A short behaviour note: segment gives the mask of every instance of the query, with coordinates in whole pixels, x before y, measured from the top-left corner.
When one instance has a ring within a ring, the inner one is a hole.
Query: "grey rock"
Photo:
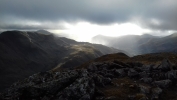
[[[105,97],[96,97],[95,100],[105,100]]]
[[[100,67],[99,69],[105,70],[104,69],[106,70],[109,66],[106,64],[104,64],[101,66]]]
[[[144,71],[148,72],[152,70],[152,65],[143,65],[141,68],[142,71]]]
[[[105,96],[103,92],[96,88],[95,91],[95,95],[100,96],[98,97],[102,96]]]
[[[140,77],[145,78],[149,77],[150,75],[150,73],[148,73],[145,71],[141,72],[139,74]]]
[[[88,70],[89,71],[97,71],[98,70],[97,66],[93,63],[89,65]]]
[[[130,68],[128,72],[128,76],[131,77],[137,77],[139,74],[137,71],[132,68]]]
[[[114,72],[115,75],[120,76],[125,76],[126,74],[123,68],[121,69],[116,69]]]
[[[100,86],[104,86],[103,81],[103,76],[101,75],[93,75],[93,77],[92,77],[94,81],[95,85]]]
[[[130,63],[126,63],[128,64],[132,67],[142,67],[144,65],[142,63],[138,62],[128,62]]]
[[[158,100],[159,99],[159,95],[164,91],[160,88],[158,87],[154,88],[150,91],[152,91],[152,95],[151,99],[154,100]]]
[[[90,78],[86,77],[84,77],[79,79],[78,79],[72,84],[68,87],[64,89],[64,90],[59,93],[61,94],[59,94],[61,98],[72,100],[79,100],[80,98],[84,98],[86,99],[87,97],[87,100],[91,99],[92,95],[93,96],[95,88],[95,86],[93,82]],[[85,99],[80,99],[83,100]],[[89,93],[89,97],[88,95]]]
[[[138,100],[150,100],[146,97],[143,97]]]
[[[141,78],[140,80],[144,82],[145,83],[151,83],[153,81],[152,78]]]
[[[149,86],[139,85],[140,91],[141,93],[148,94],[150,93],[150,89],[151,89]]]
[[[166,88],[170,86],[172,83],[172,81],[168,79],[166,80],[154,81],[153,84],[158,86],[162,88]]]
[[[113,78],[114,76],[114,75],[110,73],[106,73],[104,76],[109,78]]]
[[[135,100],[136,96],[137,95],[128,95],[128,100]]]
[[[155,72],[151,73],[152,78],[155,80],[165,80],[166,79],[165,72],[158,71],[160,72]]]
[[[164,59],[161,64],[158,68],[159,69],[165,72],[172,70],[172,65],[169,60],[165,59]]]
[[[177,79],[177,70],[171,70],[173,71],[168,71],[165,75],[167,79],[169,79],[173,81],[176,81]]]
[[[111,69],[117,69],[124,68],[124,66],[114,63],[110,63],[108,68]]]
[[[119,99],[114,96],[109,97],[105,98],[105,100],[115,100]]]
[[[91,100],[90,96],[91,95],[87,94],[85,95],[78,100]]]
[[[94,75],[93,74],[93,79],[94,81],[97,86],[104,86],[111,83],[111,78],[107,77],[103,77],[102,75],[96,75],[98,74]]]
[[[103,81],[104,85],[110,84],[111,83],[111,79],[109,78],[103,78]]]

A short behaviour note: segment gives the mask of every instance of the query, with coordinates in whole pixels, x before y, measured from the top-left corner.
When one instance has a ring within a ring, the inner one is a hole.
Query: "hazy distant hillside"
[[[150,53],[155,52],[153,53],[160,52],[177,52],[177,33],[174,33],[174,34],[164,37],[155,39],[151,39],[151,41],[147,41],[149,42],[143,44],[139,46],[139,49],[142,51],[140,52],[146,53]]]
[[[141,51],[139,51],[138,47],[143,44],[149,41],[151,41],[151,39],[154,39],[159,38],[151,35],[145,34],[141,36],[137,35],[129,35],[117,37],[110,37],[99,35],[92,38],[92,42],[94,43],[98,43],[105,44],[105,45],[120,49],[125,51],[133,55],[140,54],[141,54]]]
[[[105,45],[120,49],[125,51],[133,55],[142,54],[150,53],[167,52],[177,52],[177,33],[175,33],[173,34],[168,36],[162,37],[153,36],[148,34],[140,35],[142,36],[136,35],[129,35],[118,37],[108,37],[99,35],[92,38],[92,42],[95,43],[100,43],[98,42],[105,44]]]
[[[175,33],[173,34],[165,37],[161,37],[153,36],[148,34],[140,35],[129,35],[118,37],[108,37],[99,35],[92,38],[92,42],[95,43],[101,43],[106,45],[107,46],[108,46],[123,50],[133,55],[149,53],[166,52],[177,52],[177,33]]]
[[[54,68],[56,69],[59,68],[72,68],[79,65],[86,61],[93,59],[105,54],[111,53],[120,52],[119,50],[111,48],[101,45],[95,45],[88,43],[80,43],[73,40],[62,37],[57,37],[52,34],[52,33],[42,30],[42,31],[33,32],[11,31],[7,31],[0,34],[0,81],[1,79],[0,86],[0,90],[1,90],[8,86],[12,83],[14,82],[30,75],[38,72],[50,70]]]

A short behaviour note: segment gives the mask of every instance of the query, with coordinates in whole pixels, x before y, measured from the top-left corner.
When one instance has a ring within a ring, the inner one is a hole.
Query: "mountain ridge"
[[[62,65],[58,67],[67,68],[71,68],[77,66],[82,63],[86,61],[90,60],[105,54],[110,53],[119,52],[119,50],[99,45],[95,45],[88,43],[80,43],[73,40],[62,37],[57,37],[52,34],[45,34],[36,32],[14,31],[7,31],[0,34],[0,48],[1,46],[0,53],[0,71],[1,73],[0,80],[2,80],[0,84],[0,90],[1,90],[7,87],[14,82],[18,80],[20,80],[28,76],[38,72],[44,71],[51,70],[57,66]],[[105,48],[105,52],[100,52],[103,48]],[[89,48],[89,51],[87,51],[87,48]],[[68,63],[72,63],[72,65],[70,64]]]

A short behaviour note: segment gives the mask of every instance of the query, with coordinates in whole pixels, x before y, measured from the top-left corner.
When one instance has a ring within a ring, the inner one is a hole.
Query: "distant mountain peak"
[[[177,33],[174,33],[169,36],[171,37],[177,37]]]
[[[153,35],[149,34],[144,34],[140,36],[143,37],[147,37],[145,38],[150,37],[155,37]]]
[[[35,32],[41,33],[47,35],[53,34],[51,32],[44,30],[39,30]]]

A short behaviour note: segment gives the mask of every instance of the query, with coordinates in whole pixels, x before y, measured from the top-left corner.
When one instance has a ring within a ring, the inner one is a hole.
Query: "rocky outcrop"
[[[163,62],[159,65],[147,65],[139,64],[131,62],[132,63],[112,62],[94,62],[87,67],[88,68],[70,70],[57,72],[42,72],[35,74],[24,80],[14,83],[13,85],[0,95],[0,99],[10,100],[14,99],[25,100],[79,100],[165,100],[164,96],[169,93],[165,92],[171,88],[177,88],[176,84],[176,72],[171,65],[167,64]],[[166,69],[169,71],[154,69],[153,66],[162,66]],[[177,96],[173,95],[174,100]],[[172,95],[174,94],[169,94]]]

